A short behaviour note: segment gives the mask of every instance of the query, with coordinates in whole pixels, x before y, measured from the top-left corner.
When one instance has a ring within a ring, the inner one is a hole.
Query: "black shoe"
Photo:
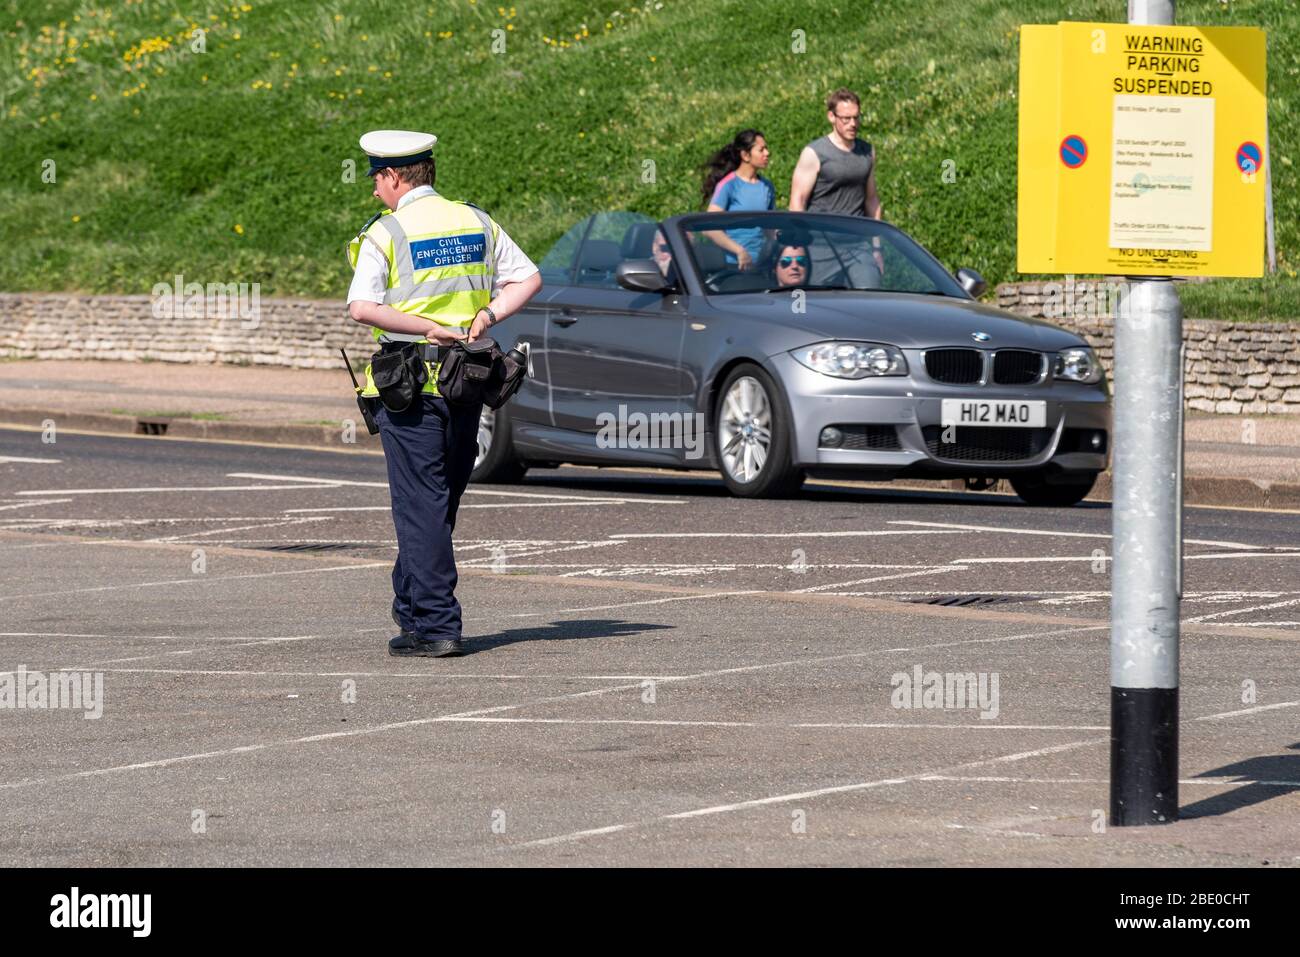
[[[427,641],[408,632],[404,631],[389,641],[389,655],[394,656],[446,657],[464,656],[465,652],[463,640],[453,640],[447,639]]]

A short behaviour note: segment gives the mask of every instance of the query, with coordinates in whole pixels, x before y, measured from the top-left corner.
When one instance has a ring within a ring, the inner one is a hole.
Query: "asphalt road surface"
[[[795,501],[740,501],[709,476],[570,468],[532,472],[521,486],[470,486],[456,532],[469,655],[459,659],[391,659],[386,652],[394,538],[380,456],[172,439],[0,430],[0,668],[37,682],[64,668],[103,681],[95,707],[0,707],[0,865],[391,864],[1285,865],[1300,865],[1300,513],[1194,508],[1187,510],[1182,652],[1181,821],[1158,828],[1107,828],[1109,508],[1033,509],[1008,496],[811,483]],[[900,691],[918,674],[974,675],[982,696],[938,702]]]

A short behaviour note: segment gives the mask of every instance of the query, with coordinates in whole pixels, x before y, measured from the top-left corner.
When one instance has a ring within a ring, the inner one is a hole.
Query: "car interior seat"
[[[659,227],[657,223],[649,222],[635,223],[628,227],[623,237],[621,245],[621,252],[623,260],[634,259],[645,259],[652,258],[654,237]]]
[[[614,271],[622,259],[620,244],[609,240],[589,240],[583,244],[578,257],[576,283],[585,285],[602,284],[614,283]]]

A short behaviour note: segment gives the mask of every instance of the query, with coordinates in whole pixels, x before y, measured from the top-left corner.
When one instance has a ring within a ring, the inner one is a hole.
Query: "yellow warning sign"
[[[1022,27],[1019,95],[1018,268],[1021,272],[1256,277],[1263,272],[1266,101],[1264,31],[1254,28],[1203,28],[1072,22]]]

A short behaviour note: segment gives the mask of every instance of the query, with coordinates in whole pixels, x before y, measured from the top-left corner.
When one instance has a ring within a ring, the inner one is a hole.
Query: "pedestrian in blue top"
[[[738,133],[735,138],[706,163],[701,195],[709,212],[728,211],[767,211],[775,208],[775,192],[773,184],[759,172],[768,166],[770,153],[763,133],[753,129],[746,129]],[[759,257],[763,246],[764,234],[762,229],[755,227],[712,231],[705,234],[727,252],[727,261],[743,271],[749,269]]]

